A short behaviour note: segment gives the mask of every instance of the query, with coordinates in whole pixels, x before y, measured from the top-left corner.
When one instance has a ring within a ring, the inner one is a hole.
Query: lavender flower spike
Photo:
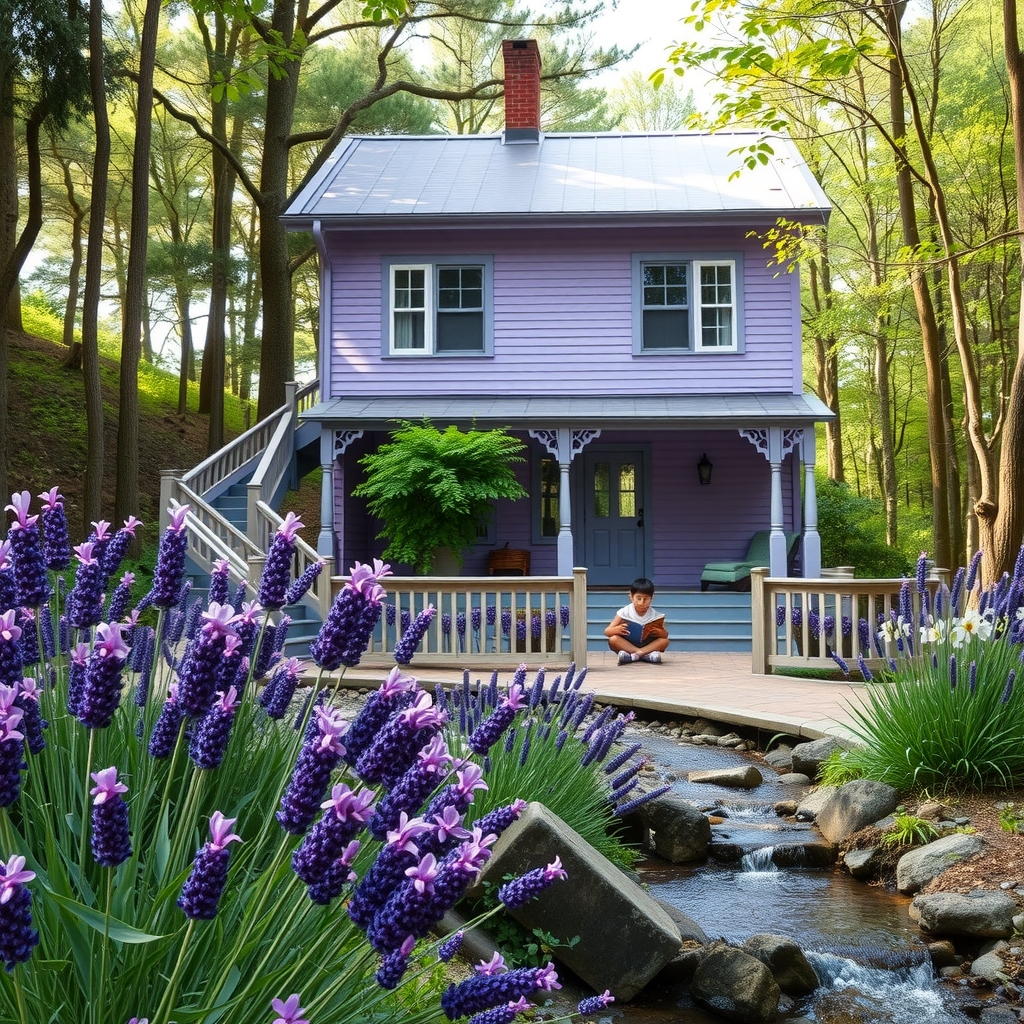
[[[390,566],[376,559],[372,567],[357,562],[351,571],[351,577],[338,594],[317,637],[310,645],[311,654],[318,665],[328,671],[333,671],[343,664],[350,668],[357,665],[368,645],[373,631],[382,613],[381,600],[386,594],[378,579],[390,573]]]
[[[49,587],[46,568],[37,525],[38,516],[29,516],[28,511],[31,501],[31,494],[27,490],[12,495],[11,503],[5,509],[15,512],[15,518],[7,535],[11,545],[16,604],[22,607],[38,607],[49,598]]]
[[[297,532],[305,525],[292,511],[288,513],[272,539],[259,585],[258,600],[263,607],[270,610],[280,609],[285,603],[287,590],[289,585],[292,557],[295,549]]]
[[[128,787],[117,780],[117,767],[112,767],[90,774],[96,785],[89,792],[94,798],[91,819],[92,828],[91,847],[94,858],[101,867],[115,867],[128,859],[132,852],[129,830],[128,808],[121,795],[128,792]]]
[[[498,899],[507,907],[514,909],[522,906],[552,884],[556,879],[565,880],[568,876],[561,864],[560,859],[556,856],[553,862],[542,868],[536,868],[500,887],[498,891]]]
[[[122,689],[122,673],[128,653],[128,649],[121,634],[121,628],[117,623],[99,624],[96,631],[97,638],[86,668],[85,677],[78,703],[77,718],[88,728],[105,728],[109,726],[121,699]]]
[[[300,1005],[300,995],[292,994],[284,1001],[274,998],[271,1003],[272,1010],[279,1015],[271,1024],[310,1024],[310,1022],[300,1016],[306,1012]]]
[[[284,831],[300,836],[310,827],[323,799],[332,773],[345,751],[341,740],[348,728],[348,722],[341,719],[336,709],[316,708],[316,732],[310,742],[305,743],[300,751],[291,779],[281,799],[281,807],[275,814]]]
[[[318,560],[308,566],[289,588],[285,596],[285,605],[291,605],[301,600],[321,573],[326,563],[322,560]]]
[[[523,686],[514,683],[510,688],[508,695],[498,708],[476,729],[470,737],[468,743],[471,750],[480,755],[485,755],[515,718],[517,712],[526,705],[523,696]]]
[[[177,904],[189,918],[208,920],[215,917],[227,878],[228,861],[230,856],[229,844],[234,841],[241,841],[241,837],[229,831],[237,819],[226,819],[221,812],[215,810],[210,820],[211,841],[207,843],[197,852],[191,873],[184,884]]]
[[[27,961],[39,940],[38,932],[32,928],[31,913],[31,894],[24,884],[35,878],[35,872],[24,870],[25,858],[17,855],[11,857],[6,863],[0,862],[0,958],[4,963],[7,972],[13,971],[16,964]]]
[[[432,605],[428,605],[416,618],[404,632],[394,649],[394,656],[396,663],[403,665],[409,664],[427,629],[437,611]]]
[[[37,495],[43,503],[41,517],[42,523],[44,556],[47,568],[59,571],[67,567],[70,563],[71,551],[67,519],[62,497],[55,486],[47,491]]]
[[[170,510],[170,522],[160,542],[151,593],[151,603],[158,608],[170,608],[178,603],[185,570],[185,557],[188,540],[187,535],[186,518],[190,509],[186,503]]]
[[[596,1014],[614,1002],[614,998],[607,989],[603,994],[586,998],[580,1001],[578,1005],[578,1012],[583,1015]]]

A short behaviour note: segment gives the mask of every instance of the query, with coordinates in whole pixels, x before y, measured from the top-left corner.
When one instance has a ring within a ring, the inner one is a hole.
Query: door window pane
[[[541,525],[541,537],[554,537],[558,535],[560,523],[559,512],[559,499],[560,473],[558,463],[553,457],[545,456],[541,462],[540,501]]]
[[[619,517],[624,518],[631,518],[636,516],[636,498],[635,494],[636,484],[636,473],[634,464],[624,463],[620,465],[619,480]]]
[[[594,467],[593,490],[594,501],[593,502],[594,514],[596,518],[608,518],[610,514],[610,463],[595,463]]]

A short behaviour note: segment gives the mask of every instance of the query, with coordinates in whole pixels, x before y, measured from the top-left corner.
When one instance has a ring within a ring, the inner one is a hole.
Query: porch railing
[[[430,604],[437,611],[411,662],[415,666],[463,668],[504,668],[526,662],[557,669],[573,662],[580,668],[586,667],[586,569],[576,568],[571,577],[384,577],[382,581],[386,588],[385,609],[364,659],[365,665],[393,662],[393,652],[406,624]],[[348,578],[335,576],[332,581],[336,593]]]
[[[893,612],[899,612],[900,579],[861,579],[837,577],[810,579],[768,577],[768,568],[754,568],[751,572],[752,641],[752,672],[764,674],[777,669],[799,669],[834,672],[838,666],[831,653],[836,651],[855,673],[860,655],[870,670],[876,670],[897,654],[895,630],[883,630],[881,624],[894,622]],[[921,601],[916,586],[912,586],[910,624],[914,643],[918,644]],[[937,590],[948,582],[946,570],[940,569],[925,582],[932,602]],[[867,624],[867,644],[861,634],[861,619]]]

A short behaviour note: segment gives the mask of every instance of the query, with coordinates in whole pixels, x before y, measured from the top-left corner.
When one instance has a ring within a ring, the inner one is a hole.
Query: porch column
[[[320,529],[317,540],[317,553],[324,557],[336,558],[334,523],[334,469],[335,465],[334,452],[334,432],[328,428],[322,428],[320,439],[320,462],[322,475],[320,503]],[[340,465],[337,470],[342,471]]]
[[[571,430],[561,427],[557,432],[557,456],[560,474],[559,489],[559,530],[557,538],[557,576],[567,577],[572,575],[574,563],[571,524],[570,466],[572,458],[572,441]]]
[[[331,524],[329,539],[330,547],[321,547],[321,542],[325,543],[323,525],[318,540],[318,554],[325,554],[332,551],[336,552],[334,562],[338,572],[345,572],[347,568],[345,564],[347,558],[344,548],[344,454],[350,444],[364,435],[362,430],[343,429],[345,430],[325,430],[321,436],[321,462],[323,468],[329,456],[329,464],[324,470],[321,494],[321,514],[329,504]],[[334,495],[339,489],[343,497],[341,505],[342,515],[340,523],[334,520]],[[328,482],[328,472],[333,478]]]
[[[805,530],[803,540],[802,555],[803,577],[808,578],[819,578],[821,574],[821,544],[818,529],[818,515],[815,478],[816,440],[814,428],[810,427],[803,430],[802,451],[805,472],[804,493],[804,514]]]
[[[771,503],[770,507],[771,527],[769,550],[770,554],[770,576],[775,577],[785,577],[787,573],[787,548],[784,530],[784,518],[782,488],[782,429],[778,427],[769,427],[768,459],[771,470]]]

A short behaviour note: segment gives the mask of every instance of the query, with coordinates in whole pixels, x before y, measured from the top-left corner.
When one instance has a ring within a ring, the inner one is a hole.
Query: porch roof
[[[575,429],[743,429],[759,427],[801,427],[832,419],[834,414],[813,394],[756,393],[752,394],[685,395],[623,395],[549,396],[502,395],[490,396],[353,396],[322,401],[304,412],[301,418],[333,425],[369,429],[391,429],[396,420],[419,420],[425,417],[439,424],[474,424],[479,428],[540,429],[570,428]]]

